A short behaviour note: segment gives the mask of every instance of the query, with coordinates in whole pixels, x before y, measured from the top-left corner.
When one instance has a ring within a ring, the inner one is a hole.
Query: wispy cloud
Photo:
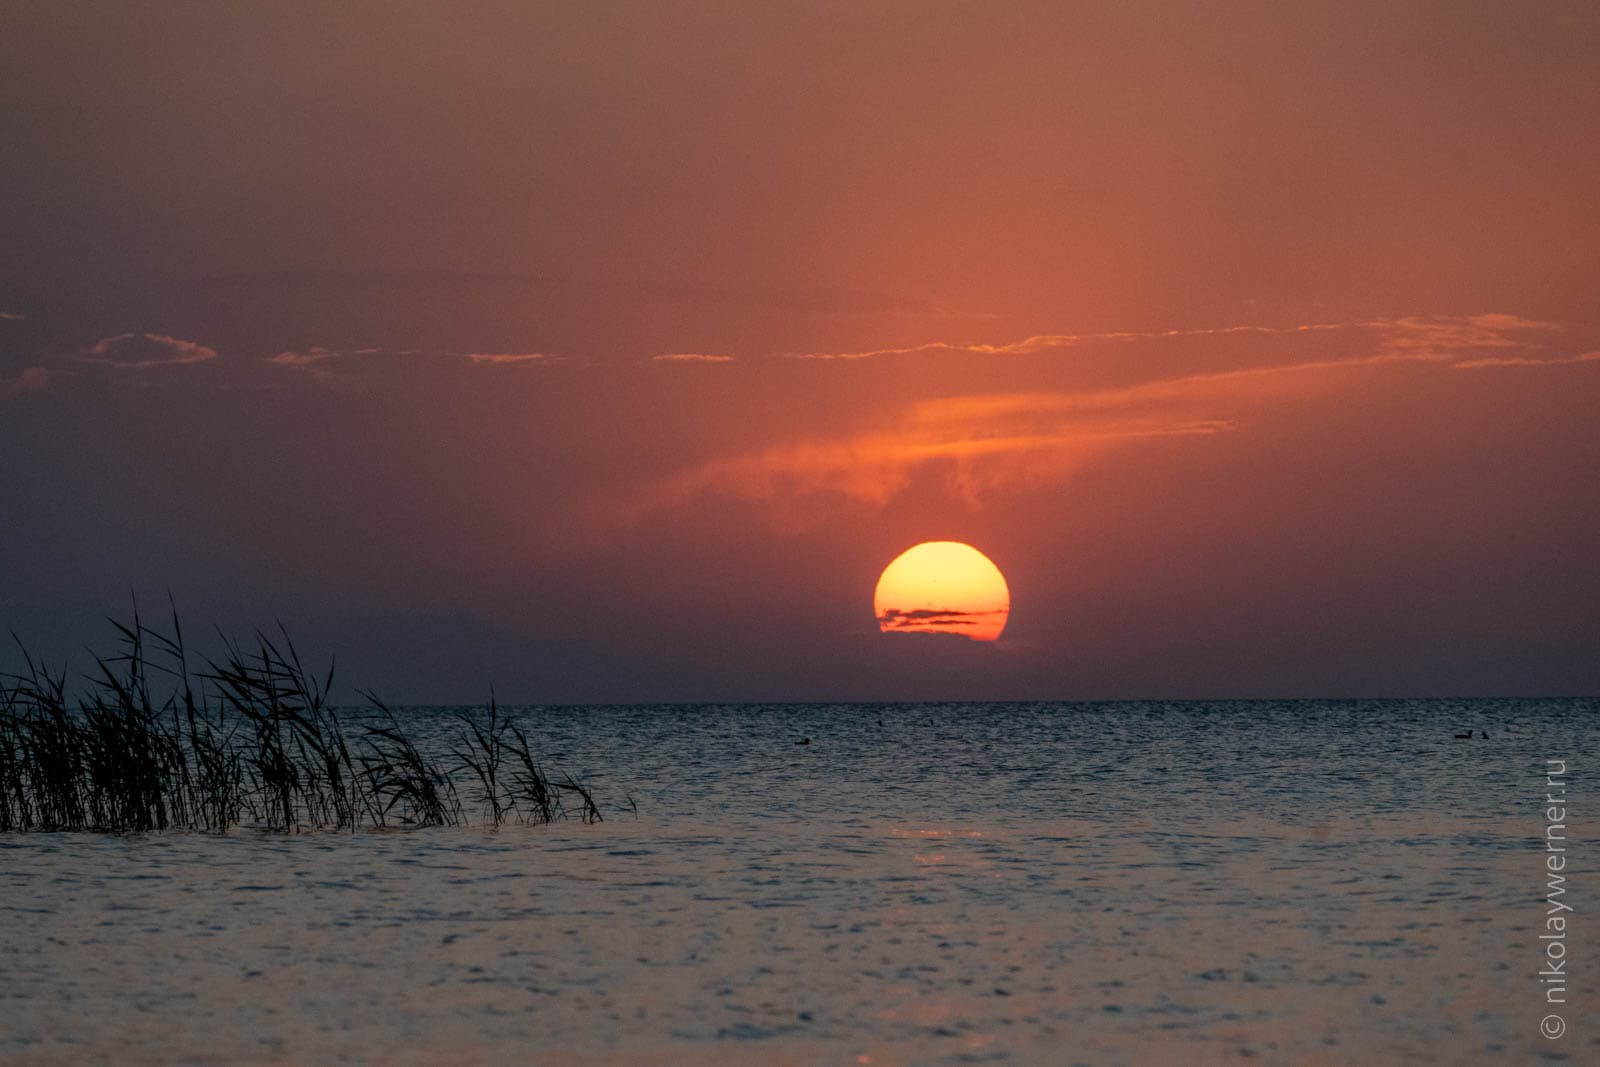
[[[468,353],[463,357],[472,363],[490,365],[511,365],[550,361],[552,357],[546,353],[536,352],[526,353]]]
[[[310,367],[327,360],[337,358],[343,353],[319,347],[313,347],[303,352],[284,351],[268,358],[267,362],[278,366],[299,367]]]
[[[56,381],[98,372],[129,382],[151,383],[151,375],[165,368],[179,368],[211,363],[219,358],[217,350],[201,343],[163,334],[144,332],[128,332],[103,338],[81,347],[48,355],[38,364],[23,368],[14,379],[0,380],[0,397],[30,393],[46,388]]]
[[[905,611],[888,607],[877,616],[881,627],[896,629],[913,629],[936,626],[975,626],[984,621],[989,621],[1007,616],[1009,612],[1006,608],[980,612],[968,611],[921,609]]]
[[[972,415],[954,400],[941,406],[920,405],[902,416],[894,429],[829,440],[805,440],[714,461],[651,485],[634,503],[636,512],[676,506],[710,491],[751,499],[769,499],[784,494],[831,492],[882,506],[908,486],[913,473],[929,463],[946,462],[950,490],[976,507],[996,487],[1019,481],[1055,481],[1067,477],[1104,448],[1141,439],[1212,435],[1233,428],[1229,420],[1162,415],[1123,414],[1096,416],[1060,412],[1055,397],[1042,396],[1030,410],[1016,397],[1011,418],[1001,420]]]
[[[1600,360],[1600,353],[1550,358],[1533,355],[1478,355],[1485,350],[1531,350],[1558,325],[1506,315],[1415,317],[1354,324],[1381,331],[1366,354],[1344,358],[1302,360],[1169,377],[1111,387],[950,396],[921,400],[890,416],[887,427],[856,435],[790,442],[711,461],[646,487],[627,510],[632,514],[680,505],[708,492],[755,500],[804,493],[833,493],[880,506],[908,487],[917,471],[941,463],[948,491],[976,507],[1004,486],[1059,483],[1110,449],[1141,441],[1206,437],[1238,429],[1255,413],[1273,405],[1323,393],[1353,376],[1371,374],[1383,366],[1421,364],[1455,368],[1551,365]],[[1330,324],[1279,329],[1257,327],[1100,336],[1112,339],[1254,332],[1292,333],[1353,328]],[[1059,335],[969,350],[988,352],[1058,343]]]
[[[1600,362],[1600,351],[1592,351],[1572,356],[1547,358],[1515,356],[1489,357],[1456,362],[1450,365],[1456,370],[1497,367],[1559,366],[1595,362]]]
[[[937,341],[911,346],[840,352],[815,352],[794,354],[791,358],[811,360],[833,360],[854,361],[892,355],[903,355],[942,351],[990,355],[1027,354],[1053,348],[1066,347],[1079,343],[1083,338],[1077,335],[1051,334],[1031,336],[1018,341],[997,344],[983,343],[956,343]]]
[[[299,370],[323,381],[382,375],[382,366],[396,360],[426,360],[441,366],[451,364],[481,366],[523,366],[560,362],[560,357],[541,352],[512,352],[496,353],[406,349],[396,350],[379,347],[364,347],[344,349],[313,346],[304,350],[281,352],[267,359],[268,364]]]
[[[1473,350],[1540,347],[1537,338],[1562,329],[1559,324],[1507,314],[1493,313],[1468,316],[1413,316],[1359,324],[1384,331],[1383,351],[1387,352],[1445,359]]]
[[[1080,334],[1037,334],[1011,341],[962,343],[938,341],[898,348],[805,354],[804,360],[848,360],[939,351],[994,357],[1029,354],[1080,345],[1242,335],[1290,336],[1344,330],[1361,339],[1366,354],[1201,373],[1101,389],[948,398],[916,406],[906,428],[859,439],[782,446],[759,457],[743,457],[697,475],[709,484],[719,478],[751,487],[776,477],[797,485],[834,488],[864,499],[881,499],[903,483],[907,466],[944,458],[972,466],[978,456],[1081,450],[1091,441],[1218,431],[1235,422],[1235,416],[1196,406],[1201,399],[1219,402],[1300,390],[1297,378],[1391,362],[1431,362],[1459,369],[1560,366],[1600,362],[1600,353],[1561,354],[1548,352],[1563,330],[1561,324],[1501,313],[1464,316],[1419,316],[1281,327],[1254,325]],[[220,387],[252,379],[249,367],[274,366],[322,380],[382,381],[393,360],[419,360],[437,366],[528,367],[570,362],[572,358],[539,351],[488,352],[317,346],[280,352],[261,361],[220,360],[215,347],[165,333],[130,331],[51,355],[0,384],[0,395],[31,392],[93,368],[146,380],[142,372],[207,364],[217,367],[205,380]],[[647,362],[670,365],[720,365],[739,361],[734,354],[688,351],[659,353]],[[1015,433],[1017,419],[1082,420],[1093,417],[1099,426],[1072,425],[1070,433],[1053,424]],[[989,420],[970,435],[951,432],[950,417]],[[1005,420],[1011,430],[997,432],[994,420]],[[1159,420],[1145,418],[1159,408],[1165,413]]]
[[[25,315],[21,313],[0,311],[0,321],[22,321],[26,319]]]
[[[914,345],[853,351],[800,353],[790,359],[854,361],[889,356],[944,352],[991,356],[1026,355],[1043,351],[1101,343],[1185,339],[1239,335],[1281,336],[1338,331],[1375,330],[1386,336],[1385,351],[1451,352],[1490,347],[1528,347],[1530,343],[1514,334],[1560,330],[1559,324],[1495,313],[1470,316],[1419,316],[1340,323],[1313,323],[1279,327],[1253,324],[1143,331],[1110,331],[1075,334],[1059,333],[1039,334],[1008,342],[970,342],[932,341]]]
[[[86,348],[67,356],[74,361],[121,369],[140,370],[159,367],[200,363],[216,359],[219,353],[209,346],[167,335],[143,332],[128,332],[99,340]]]
[[[317,346],[302,351],[286,350],[267,358],[265,362],[273,366],[287,368],[320,380],[327,381],[335,377],[330,362],[357,353],[348,353]]]
[[[1080,334],[1037,334],[1016,341],[995,343],[934,341],[917,345],[842,352],[815,352],[796,354],[789,358],[812,360],[860,360],[886,356],[941,352],[968,353],[976,355],[1022,355],[1098,342],[1183,338],[1236,334],[1256,334],[1275,335],[1346,329],[1346,324],[1309,324],[1289,327],[1242,325],[1214,328],[1103,332]]]
[[[733,362],[735,358],[730,355],[698,353],[667,353],[651,356],[651,362],[681,363],[705,363],[709,364]]]

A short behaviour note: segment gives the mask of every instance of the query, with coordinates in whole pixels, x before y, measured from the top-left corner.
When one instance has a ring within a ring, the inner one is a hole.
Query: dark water
[[[1135,812],[1187,819],[1246,812],[1293,824],[1315,822],[1331,810],[1348,817],[1403,812],[1512,816],[1536,807],[1527,782],[1544,776],[1544,759],[1566,758],[1581,766],[1600,753],[1600,699],[1178,702],[558,706],[511,709],[540,741],[547,758],[592,782],[602,802],[631,797],[642,811],[663,818],[721,813],[776,818],[920,816],[1113,819]],[[404,713],[422,730],[448,723],[446,709],[412,708]]]
[[[0,834],[0,1061],[27,1063],[216,1062],[571,1063],[1407,1063],[1600,1062],[1597,970],[1586,960],[1573,983],[1570,1035],[1551,1043],[1539,1031],[1546,759],[1565,759],[1571,796],[1572,885],[1582,931],[1597,884],[1589,767],[1600,757],[1600,700],[534,707],[511,709],[549,762],[590,782],[606,822],[346,834]],[[438,751],[454,728],[448,708],[398,711]]]

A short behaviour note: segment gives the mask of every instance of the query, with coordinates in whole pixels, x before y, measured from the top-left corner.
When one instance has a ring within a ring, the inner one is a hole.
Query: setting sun
[[[938,541],[919,544],[896,557],[884,570],[875,588],[874,609],[882,633],[950,633],[981,641],[997,640],[1006,625],[1010,604],[1009,588],[999,568],[980,551],[962,542]]]

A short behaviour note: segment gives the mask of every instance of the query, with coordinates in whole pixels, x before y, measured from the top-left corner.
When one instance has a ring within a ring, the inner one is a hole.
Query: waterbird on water
[[[808,736],[799,740],[795,741],[795,745],[809,745],[811,742],[811,740]]]
[[[1454,739],[1472,739],[1473,733],[1470,729],[1464,733],[1459,733],[1454,735]]]

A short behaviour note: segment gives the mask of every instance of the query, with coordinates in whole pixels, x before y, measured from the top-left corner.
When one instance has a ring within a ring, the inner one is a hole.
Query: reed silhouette
[[[480,813],[484,824],[545,823],[568,817],[600,822],[602,816],[588,788],[569,774],[545,771],[522,728],[505,716],[493,697],[480,713],[453,713],[458,735],[438,752],[413,740],[391,708],[369,692],[363,723],[346,724],[329,698],[334,672],[317,675],[306,668],[287,632],[257,633],[247,646],[224,638],[224,655],[193,670],[176,611],[166,633],[144,623],[135,607],[130,623],[117,622],[118,651],[95,659],[81,693],[69,694],[65,669],[53,671],[22,647],[23,672],[0,676],[0,831],[221,831],[244,824],[282,832],[454,826]]]

